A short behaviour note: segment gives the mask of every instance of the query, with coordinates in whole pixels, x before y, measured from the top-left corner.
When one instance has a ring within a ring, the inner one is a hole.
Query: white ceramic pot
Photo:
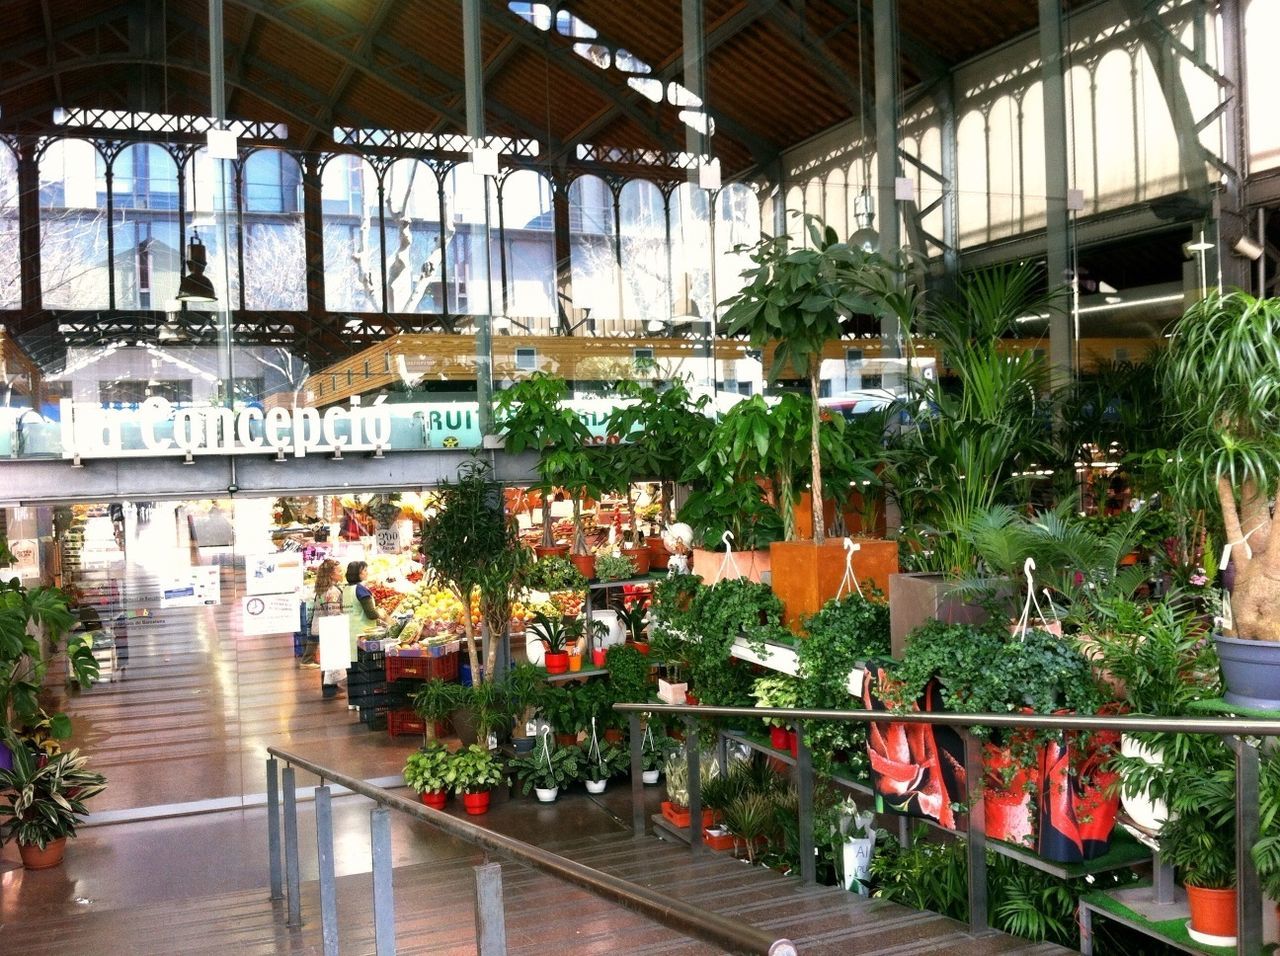
[[[526,658],[530,664],[537,666],[543,666],[546,647],[543,642],[530,631],[527,631],[525,639],[525,644]]]
[[[1121,802],[1125,812],[1137,826],[1154,833],[1159,832],[1163,825],[1170,817],[1165,801],[1152,799],[1148,792],[1144,791],[1130,797],[1122,790]],[[1141,759],[1150,764],[1158,766],[1163,764],[1163,756],[1161,752],[1143,744],[1127,733],[1121,736],[1121,756]]]
[[[592,619],[605,623],[608,628],[608,633],[601,639],[601,646],[606,648],[612,646],[621,644],[625,642],[625,628],[619,619],[617,611],[612,609],[592,610]]]
[[[587,780],[585,783],[588,793],[595,794],[599,794],[605,791],[607,784],[607,780]]]
[[[642,771],[642,779],[644,784],[650,785],[657,784],[659,779],[659,770],[655,769],[653,770],[646,770]]]
[[[535,794],[539,802],[547,803],[554,802],[558,794],[558,788],[553,788],[547,789],[534,787]]]

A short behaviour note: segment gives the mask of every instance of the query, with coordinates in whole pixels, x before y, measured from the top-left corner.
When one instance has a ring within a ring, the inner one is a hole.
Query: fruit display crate
[[[406,708],[388,709],[387,716],[387,733],[392,737],[411,734],[425,735],[426,729],[426,720],[410,709]]]
[[[390,656],[385,658],[385,674],[388,681],[404,679],[424,680],[437,679],[448,681],[456,681],[459,675],[460,654],[455,652],[439,656],[408,657]]]

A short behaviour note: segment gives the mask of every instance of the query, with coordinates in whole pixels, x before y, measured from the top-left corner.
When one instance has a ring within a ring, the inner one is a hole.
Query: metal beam
[[[49,0],[41,0],[41,13],[47,48],[47,64],[52,67],[57,67],[57,56]],[[63,107],[66,103],[61,82],[61,73],[55,73],[53,82],[58,105]]]
[[[683,85],[700,105],[705,117],[707,100],[706,79],[705,11],[703,0],[682,0],[682,49],[684,64]],[[690,124],[686,124],[686,151],[700,157],[708,153],[708,135]],[[690,181],[697,182],[697,169],[690,171]]]
[[[1222,28],[1223,73],[1226,81],[1222,133],[1225,166],[1222,189],[1219,195],[1218,259],[1223,284],[1228,287],[1250,288],[1250,261],[1234,252],[1235,244],[1250,232],[1250,224],[1247,220],[1242,179],[1248,164],[1248,157],[1244,100],[1245,72],[1244,26],[1240,0],[1220,0],[1219,6]]]
[[[289,14],[289,9],[269,0],[227,0],[232,3],[278,25],[306,42],[316,46],[343,62],[350,62],[354,69],[408,98],[422,103],[454,124],[459,131],[466,129],[465,115],[450,104],[450,97],[426,94],[422,89],[405,82],[389,69],[379,64],[379,58],[371,55],[364,61],[354,58],[351,49],[327,37],[318,35],[313,24],[299,20]],[[371,52],[383,51],[410,69],[455,93],[463,93],[463,80],[441,69],[425,58],[383,36],[373,38]],[[539,129],[534,123],[504,107],[495,106],[490,110],[493,115],[528,137],[541,140],[547,135],[545,128]],[[337,23],[351,35],[359,35],[363,26],[362,22],[329,3],[324,7],[323,16]]]
[[[901,246],[897,203],[895,197],[895,182],[899,170],[898,137],[899,116],[898,89],[900,66],[897,43],[897,0],[875,0],[873,8],[873,32],[875,76],[875,111],[879,201],[879,249],[883,255],[895,259]],[[884,357],[898,357],[901,353],[900,339],[902,330],[896,317],[885,317],[879,322]],[[885,387],[891,388],[897,385],[896,376],[886,376]]]
[[[1064,49],[1062,0],[1038,0],[1040,48],[1042,75],[1046,200],[1046,277],[1049,289],[1054,295],[1049,321],[1051,382],[1058,387],[1073,378],[1075,369],[1072,314],[1069,300],[1061,292],[1070,265],[1069,222],[1067,204],[1068,180],[1067,119],[1063,57]]]
[[[359,35],[353,56],[366,61],[375,36],[381,31],[387,17],[396,5],[395,0],[381,0],[368,23],[367,29]],[[332,117],[338,104],[346,92],[355,73],[354,61],[349,60],[344,62],[338,77],[332,85],[330,93],[326,99],[326,113]],[[303,142],[303,149],[311,149],[319,131],[314,129]]]
[[[568,135],[560,152],[553,156],[553,162],[563,161],[576,144],[587,142],[623,115],[625,105],[649,101],[628,85],[617,91],[611,104],[582,126]],[[757,0],[756,5],[746,5],[705,31],[703,50],[706,56],[745,30],[781,0]],[[781,147],[767,137],[749,130],[717,109],[704,105],[719,129],[748,147],[758,167],[770,165],[781,152]],[[684,51],[680,50],[647,78],[659,79],[665,88],[668,82],[681,76],[684,63]],[[613,43],[611,38],[601,37],[607,43]]]
[[[770,4],[767,14],[797,51],[810,60],[809,64],[854,112],[859,101],[859,92],[856,84],[852,82],[847,72],[821,39],[811,34],[803,17],[786,5]],[[760,0],[747,0],[752,7],[758,8],[762,5]]]

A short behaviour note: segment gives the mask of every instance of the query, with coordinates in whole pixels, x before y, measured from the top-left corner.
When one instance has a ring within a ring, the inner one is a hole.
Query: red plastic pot
[[[470,815],[481,815],[487,812],[489,808],[491,794],[488,790],[476,793],[463,793],[463,803],[466,813]]]
[[[569,654],[566,652],[551,652],[549,651],[544,654],[544,666],[549,674],[560,674],[568,672],[569,668]]]
[[[1187,885],[1186,888],[1191,918],[1191,928],[1203,934],[1224,937],[1235,937],[1237,932],[1236,914],[1237,910],[1237,888],[1213,889]]]
[[[787,728],[776,726],[770,726],[770,744],[774,749],[781,750],[787,750],[789,747],[789,732]]]
[[[606,666],[607,649],[592,649],[592,662],[594,667],[602,668]]]
[[[447,799],[447,791],[441,790],[436,791],[423,791],[420,795],[423,804],[434,809],[444,809]]]
[[[646,655],[649,653],[649,642],[630,641],[631,645],[639,652]]]
[[[797,733],[793,730],[787,729],[787,747],[793,757],[798,757],[798,751],[799,739]]]

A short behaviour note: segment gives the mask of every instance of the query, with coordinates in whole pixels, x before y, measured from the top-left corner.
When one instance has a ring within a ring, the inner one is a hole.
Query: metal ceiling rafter
[[[631,103],[618,100],[619,88],[605,81],[603,72],[588,63],[572,51],[573,38],[560,37],[555,43],[550,39],[553,31],[544,31],[504,11],[485,6],[484,21],[508,33],[520,44],[545,56],[550,56],[555,49],[561,54],[556,60],[556,66],[571,74],[609,102],[618,102],[622,112],[654,136],[663,148],[679,151],[682,147],[673,134],[663,129],[655,116],[648,115]]]
[[[96,81],[76,91],[81,94],[118,88],[115,78],[101,72],[105,67],[147,64],[153,61],[126,50],[117,53],[97,54],[74,60],[62,60],[58,68],[65,73],[83,70],[99,70]],[[297,121],[305,126],[315,126],[321,118],[301,112],[298,106],[284,102],[259,89],[252,87],[241,80],[232,84],[239,90],[278,110],[286,117]],[[10,94],[24,86],[47,78],[50,70],[42,69],[25,74],[0,86],[0,96]],[[170,57],[167,62],[169,68],[207,76],[207,63],[186,58],[177,59]],[[7,126],[49,114],[48,104],[42,105],[19,114],[5,114],[4,121]],[[291,86],[297,88],[297,80],[288,80]]]
[[[398,93],[424,104],[442,117],[454,123],[460,132],[466,128],[465,116],[447,103],[448,97],[426,95],[421,89],[415,89],[387,68],[353,58],[352,51],[328,37],[317,36],[307,25],[285,14],[295,6],[301,7],[309,4],[298,4],[282,7],[267,0],[226,0],[231,3],[274,23],[344,62],[351,62],[356,69]],[[424,58],[385,38],[374,37],[371,49],[384,51],[405,66],[449,89],[451,94],[461,94],[464,88],[463,80],[440,69]],[[541,141],[546,135],[546,129],[539,130],[528,120],[502,106],[490,106],[490,113],[526,136]],[[331,6],[325,10],[325,15],[349,33],[354,33],[359,21]]]
[[[809,31],[805,18],[785,4],[770,4],[766,15],[780,30],[783,36],[800,52],[810,58],[819,76],[823,78],[833,91],[843,97],[851,112],[855,112],[860,96],[856,83],[851,79],[848,72],[831,52],[823,40]],[[764,5],[762,0],[747,0],[750,6],[760,10]]]
[[[745,4],[706,32],[704,47],[707,56],[760,19],[772,7],[778,4],[781,0],[759,0],[755,5]],[[578,144],[587,142],[622,116],[624,105],[648,100],[629,86],[624,86],[613,98],[614,102],[586,124],[568,136],[557,160],[571,154]],[[767,138],[748,130],[721,112],[704,104],[704,108],[723,131],[748,147],[757,165],[762,168],[772,162],[781,153],[781,147]],[[659,79],[665,88],[668,83],[681,77],[684,65],[682,49],[652,73],[639,78]],[[614,44],[612,38],[601,38],[607,43]]]
[[[380,0],[365,29],[358,37],[353,55],[366,61],[374,39],[381,30],[387,18],[396,5],[396,0]],[[325,115],[332,117],[346,92],[355,73],[356,68],[352,60],[343,63],[341,71],[325,101]],[[319,131],[314,129],[303,140],[303,149],[311,149]]]
[[[50,67],[57,67],[57,54],[50,8],[50,0],[41,0],[40,6],[43,26],[47,47],[47,62]],[[60,73],[55,73],[53,80],[56,98],[59,106],[65,105],[64,91],[62,86]]]
[[[68,43],[71,39],[79,37],[126,18],[126,14],[120,8],[112,8],[96,15],[81,18],[52,32],[52,39],[46,38],[28,43],[21,46],[0,46],[0,56],[7,62],[20,61],[27,57],[39,54],[52,44]],[[122,41],[127,41],[127,36],[113,30]]]

